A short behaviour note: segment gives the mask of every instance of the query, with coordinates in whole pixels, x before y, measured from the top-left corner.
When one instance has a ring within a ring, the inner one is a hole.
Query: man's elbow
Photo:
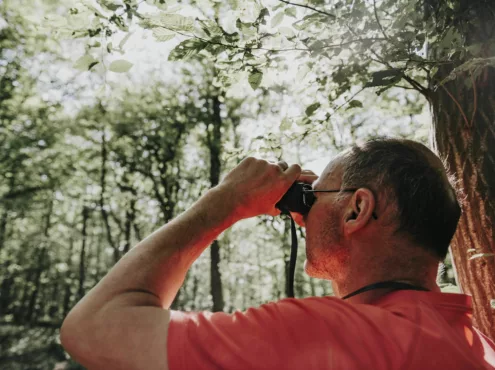
[[[86,324],[79,319],[71,312],[64,321],[60,330],[60,337],[61,343],[66,352],[75,360],[87,368],[97,368],[95,362],[98,356],[93,344],[93,338],[90,337],[91,329],[87,322]]]

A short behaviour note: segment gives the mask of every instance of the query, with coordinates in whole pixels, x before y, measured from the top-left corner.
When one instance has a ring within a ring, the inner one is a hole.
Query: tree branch
[[[291,5],[304,8],[309,9],[320,14],[323,14],[332,18],[336,19],[337,17],[333,14],[326,12],[304,4],[293,3],[289,1],[285,0],[278,0],[289,5]]]
[[[402,77],[408,82],[417,90],[427,98],[428,98],[429,94],[429,89],[425,87],[410,77],[404,74],[403,72]]]
[[[378,25],[381,31],[381,32],[386,40],[389,40],[389,38],[386,34],[380,22],[377,11],[376,4],[376,0],[373,0],[373,5],[375,18]]]

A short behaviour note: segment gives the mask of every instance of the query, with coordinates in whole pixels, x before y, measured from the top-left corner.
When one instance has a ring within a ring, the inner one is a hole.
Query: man
[[[331,161],[319,178],[310,171],[302,171],[299,165],[276,164],[248,157],[228,174],[218,186],[210,190],[189,209],[138,244],[75,306],[66,319],[61,330],[62,344],[75,359],[90,369],[162,370],[171,369],[495,369],[495,344],[471,326],[471,297],[461,294],[442,294],[436,284],[437,264],[444,258],[461,213],[455,192],[439,159],[422,144],[404,140],[380,139],[350,149]],[[187,313],[168,310],[183,281],[188,268],[218,235],[239,220],[264,214],[278,215],[275,205],[295,180],[312,184],[316,200],[307,216],[297,221],[307,229],[305,270],[309,275],[331,280],[336,297],[314,297],[302,299],[287,299],[232,314],[220,313]]]

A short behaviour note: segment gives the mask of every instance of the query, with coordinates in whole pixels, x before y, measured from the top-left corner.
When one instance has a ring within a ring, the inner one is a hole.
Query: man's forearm
[[[233,225],[238,220],[234,214],[235,206],[233,197],[220,187],[212,188],[188,210],[153,233],[128,252],[92,290],[80,301],[78,309],[84,309],[88,312],[98,310],[110,301],[124,295],[135,305],[158,305],[164,308],[169,307],[182,283],[190,266],[221,232]]]

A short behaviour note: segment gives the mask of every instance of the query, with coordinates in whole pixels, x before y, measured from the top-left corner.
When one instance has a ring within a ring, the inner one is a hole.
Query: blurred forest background
[[[461,155],[443,150],[435,120],[447,111],[455,124],[475,132],[477,113],[493,129],[494,83],[474,84],[493,77],[493,31],[480,41],[466,35],[465,19],[480,19],[477,12],[489,9],[489,1],[477,1],[478,8],[465,9],[466,1],[300,1],[184,1],[84,0],[78,1],[0,0],[0,369],[78,369],[59,344],[58,331],[65,315],[135,243],[185,210],[247,155],[299,164],[319,174],[333,155],[352,144],[383,135],[415,139],[437,149],[445,160]],[[290,220],[267,216],[242,221],[224,233],[194,264],[172,307],[176,309],[234,311],[285,297],[290,243]],[[295,283],[296,297],[332,295],[331,284],[304,275],[304,228],[297,229],[300,248]],[[450,255],[439,270],[438,281],[445,290],[458,292]],[[473,262],[493,260],[493,237],[484,250],[466,245]],[[433,93],[446,90],[450,103],[438,103]],[[493,208],[489,191],[482,196],[487,214]],[[491,281],[484,280],[489,285],[482,299],[490,307]],[[441,87],[460,83],[467,93]],[[457,108],[474,99],[475,111]],[[484,183],[489,190],[493,174],[485,171]],[[478,147],[494,151],[487,140]],[[459,175],[459,170],[450,162],[451,170]]]

